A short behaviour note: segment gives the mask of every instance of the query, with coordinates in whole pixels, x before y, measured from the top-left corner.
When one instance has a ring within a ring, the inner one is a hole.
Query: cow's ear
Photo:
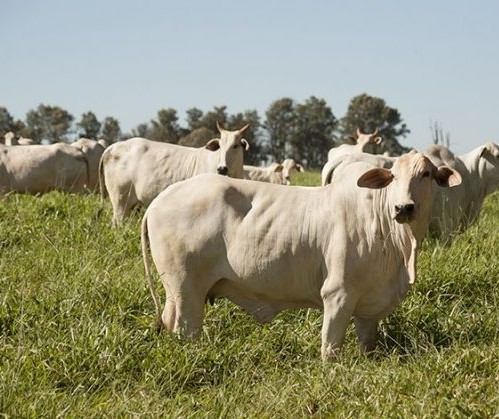
[[[305,172],[305,170],[301,164],[296,164],[296,168],[298,171],[299,172]]]
[[[493,143],[489,143],[482,146],[481,149],[480,153],[480,157],[487,157],[487,155],[492,156],[496,158],[499,158],[499,147]]]
[[[382,137],[378,136],[379,137],[375,137],[373,141],[374,144],[379,144],[377,145],[381,144],[382,140]]]
[[[284,168],[282,164],[277,164],[274,169],[274,172],[278,173],[283,171],[283,167]]]
[[[242,138],[241,140],[241,144],[242,144],[245,150],[249,150],[250,147],[248,141],[246,139]]]
[[[220,147],[220,143],[218,139],[210,139],[205,145],[205,147],[207,150],[214,151],[218,150]]]
[[[446,166],[439,166],[434,172],[434,178],[437,184],[442,187],[451,187],[455,186],[460,185],[462,181],[462,177],[457,171]]]
[[[379,189],[383,188],[387,186],[391,183],[393,179],[393,175],[390,170],[382,168],[375,168],[370,170],[365,173],[358,179],[357,184],[359,187],[363,187],[373,189]]]

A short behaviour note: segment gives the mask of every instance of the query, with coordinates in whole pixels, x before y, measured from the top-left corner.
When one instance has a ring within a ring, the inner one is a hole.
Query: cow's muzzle
[[[217,169],[217,173],[221,175],[228,175],[228,167],[226,166],[219,166]]]
[[[399,223],[405,223],[409,222],[413,220],[415,215],[415,207],[414,203],[409,203],[405,204],[395,205],[395,220]]]

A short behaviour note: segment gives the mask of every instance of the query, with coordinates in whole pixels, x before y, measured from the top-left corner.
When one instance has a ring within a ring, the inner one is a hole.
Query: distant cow
[[[11,146],[12,145],[33,145],[37,143],[32,139],[20,136],[18,137],[12,132],[10,131],[5,134],[4,133],[4,138],[2,142],[3,144]]]
[[[4,195],[10,192],[33,194],[42,194],[54,190],[58,190],[76,193],[81,193],[87,190],[88,162],[83,151],[64,143],[58,143],[50,145],[28,145],[8,146],[0,145],[0,194]]]
[[[81,138],[69,145],[80,150],[84,155],[87,162],[87,171],[88,171],[86,184],[85,186],[88,191],[93,192],[97,192],[99,189],[99,163],[107,145],[107,143],[103,140],[96,140],[84,138]]]
[[[296,172],[304,172],[304,168],[293,159],[285,159],[282,164],[280,163],[273,163],[266,167],[261,167],[248,165],[244,165],[243,169],[244,173],[244,178],[250,180],[262,181],[272,183],[287,185],[291,185],[291,175]]]
[[[383,155],[377,155],[361,152],[349,154],[343,154],[332,160],[329,160],[324,166],[321,173],[321,186],[329,185],[334,177],[334,172],[341,166],[345,166],[353,162],[363,161],[375,167],[386,168],[391,168],[396,158]]]
[[[379,144],[382,142],[382,138],[378,134],[378,128],[373,133],[369,134],[362,133],[358,127],[356,133],[355,144],[341,144],[340,146],[331,148],[328,153],[328,160],[333,160],[344,154],[349,154],[363,152],[368,152],[370,147],[374,144]]]
[[[148,205],[160,192],[173,183],[204,173],[216,173],[237,178],[243,178],[243,150],[249,148],[248,142],[242,137],[243,132],[250,126],[247,125],[237,131],[228,131],[224,129],[217,122],[217,127],[220,133],[220,139],[211,139],[204,147],[196,148],[152,141],[142,138],[134,138],[114,144],[107,148],[102,157],[100,164],[100,176],[101,194],[104,198],[107,190],[113,207],[113,225],[118,225],[138,205]]]
[[[321,184],[324,185],[328,184],[328,175],[330,180],[332,174],[331,167],[334,167],[338,163],[339,159],[342,159],[346,156],[359,153],[367,153],[373,144],[379,144],[382,142],[382,138],[378,134],[378,128],[372,134],[365,134],[361,132],[359,128],[357,128],[356,133],[355,144],[343,144],[337,147],[331,148],[328,153],[328,160],[323,168],[321,176]]]
[[[434,193],[433,179],[441,186],[454,186],[460,183],[460,174],[447,167],[436,167],[422,154],[412,152],[397,158],[392,169],[376,168],[364,162],[351,163],[328,187],[312,187],[284,186],[205,175],[176,184],[162,192],[150,205],[143,218],[141,238],[146,274],[155,304],[158,320],[168,329],[190,339],[198,337],[203,322],[205,300],[225,296],[262,322],[271,321],[281,310],[306,307],[323,309],[322,356],[325,360],[334,357],[341,348],[349,321],[353,315],[362,351],[374,349],[377,324],[401,302],[416,279],[416,256],[427,227]],[[167,295],[163,315],[150,272],[149,249]]]
[[[499,146],[491,142],[478,147],[464,155],[456,156],[446,146],[434,145],[428,148],[425,153],[435,165],[445,164],[458,171],[461,175],[463,180],[461,186],[451,189],[441,189],[437,196],[430,224],[430,231],[433,236],[448,239],[455,232],[464,229],[478,217],[485,197],[499,188]]]

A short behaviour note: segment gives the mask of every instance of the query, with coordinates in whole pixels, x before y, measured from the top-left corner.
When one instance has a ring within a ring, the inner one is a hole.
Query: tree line
[[[312,96],[301,103],[287,97],[276,100],[267,109],[263,120],[255,109],[233,114],[229,113],[226,106],[216,106],[207,112],[195,107],[188,109],[185,116],[185,125],[181,125],[176,109],[164,108],[157,111],[156,117],[133,128],[130,133],[122,133],[119,122],[116,118],[109,116],[100,121],[92,111],[85,112],[77,122],[73,115],[61,107],[41,104],[35,109],[29,111],[24,120],[15,120],[6,107],[0,106],[0,135],[12,131],[17,135],[32,139],[38,143],[70,142],[79,137],[102,138],[111,143],[138,136],[154,140],[196,147],[204,145],[208,140],[217,136],[216,121],[228,129],[237,129],[249,122],[251,127],[244,133],[251,146],[245,160],[251,164],[262,164],[291,157],[311,168],[321,167],[327,159],[328,150],[334,146],[352,142],[357,128],[364,132],[373,132],[377,127],[383,139],[382,145],[377,146],[376,153],[388,152],[397,155],[409,150],[399,143],[410,131],[404,123],[398,110],[387,105],[383,99],[361,93],[350,101],[346,114],[338,119],[324,99]]]

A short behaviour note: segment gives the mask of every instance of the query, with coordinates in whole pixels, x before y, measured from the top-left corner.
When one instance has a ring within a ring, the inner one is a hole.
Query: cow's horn
[[[250,124],[249,123],[245,125],[245,126],[238,130],[239,134],[242,134],[245,130],[249,128]]]
[[[217,128],[220,133],[222,133],[223,129],[219,123],[218,119],[216,122],[216,124]]]

